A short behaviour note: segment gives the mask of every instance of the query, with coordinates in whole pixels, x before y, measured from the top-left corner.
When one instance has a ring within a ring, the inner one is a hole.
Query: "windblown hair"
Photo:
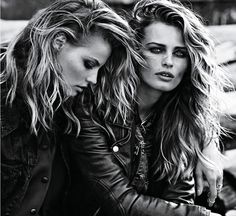
[[[185,44],[187,48],[190,58],[190,64],[179,86],[170,92],[164,93],[158,102],[159,111],[158,111],[155,123],[154,153],[152,170],[156,179],[166,179],[171,182],[176,182],[178,178],[186,177],[191,173],[196,164],[197,159],[207,166],[213,165],[209,159],[205,158],[202,153],[202,149],[210,143],[215,142],[218,146],[219,136],[222,129],[219,123],[219,116],[220,112],[218,100],[218,96],[227,82],[222,69],[217,65],[213,42],[199,17],[193,12],[178,1],[158,0],[141,0],[135,5],[132,23],[137,34],[138,41],[141,41],[144,36],[144,29],[152,23],[158,21],[178,27],[182,31]]]
[[[6,68],[1,74],[1,84],[6,83],[9,88],[7,96],[7,103],[12,104],[19,93],[29,108],[29,112],[31,117],[31,129],[36,135],[39,128],[42,127],[47,131],[52,128],[54,115],[56,110],[61,107],[68,118],[67,133],[71,131],[73,125],[77,125],[77,133],[79,133],[80,127],[79,121],[73,112],[71,106],[72,103],[67,90],[71,88],[68,83],[63,79],[61,66],[57,59],[58,50],[54,49],[52,44],[54,39],[57,35],[62,33],[66,35],[68,42],[76,45],[80,45],[81,39],[92,33],[101,33],[104,38],[112,45],[112,53],[109,59],[99,72],[100,76],[98,85],[95,89],[98,107],[102,105],[106,107],[106,117],[110,111],[110,107],[115,106],[117,113],[126,119],[127,109],[131,109],[130,104],[130,98],[132,98],[136,90],[137,76],[134,71],[133,62],[138,62],[140,57],[133,49],[132,31],[127,22],[101,1],[95,1],[77,0],[73,1],[57,1],[46,8],[40,11],[30,20],[28,24],[16,38],[10,44],[5,55],[0,58],[6,60]]]

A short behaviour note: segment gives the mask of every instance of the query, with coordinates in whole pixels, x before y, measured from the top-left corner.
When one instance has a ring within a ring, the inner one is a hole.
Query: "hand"
[[[195,170],[196,178],[197,193],[198,197],[202,193],[204,184],[203,175],[206,177],[207,182],[209,186],[209,192],[208,203],[210,207],[213,206],[214,203],[218,193],[219,193],[222,187],[223,183],[223,171],[222,160],[222,156],[217,147],[215,143],[212,143],[205,147],[202,152],[205,157],[211,161],[212,165],[211,167],[206,166],[199,161],[198,162]]]

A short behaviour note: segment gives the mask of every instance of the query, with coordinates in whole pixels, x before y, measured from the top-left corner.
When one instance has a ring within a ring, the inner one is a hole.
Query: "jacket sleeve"
[[[71,150],[73,165],[78,169],[89,184],[102,205],[103,211],[109,215],[118,216],[124,216],[128,215],[133,216],[167,216],[209,216],[211,212],[200,206],[185,204],[178,204],[149,196],[138,194],[136,190],[131,186],[129,184],[129,180],[118,163],[112,152],[107,142],[107,135],[97,124],[93,122],[90,116],[85,114],[80,114],[79,117],[81,125],[81,131],[79,137],[74,137],[70,135],[70,143],[69,143]]]
[[[150,182],[147,194],[152,196],[161,198],[165,200],[171,201],[177,203],[179,203],[194,204],[195,192],[195,187],[193,175],[192,175],[187,178],[183,179],[179,179],[175,184],[171,184],[167,181],[162,180],[153,182],[151,180]]]
[[[194,184],[194,180],[193,176],[189,176],[191,177],[181,180],[180,180],[174,185],[170,185],[164,189],[163,197],[164,199],[178,203],[184,203],[193,204],[194,202],[194,197],[195,191]]]

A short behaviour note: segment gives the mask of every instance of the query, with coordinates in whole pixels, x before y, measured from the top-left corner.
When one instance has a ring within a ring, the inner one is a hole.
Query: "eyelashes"
[[[162,53],[164,50],[163,48],[157,47],[150,47],[149,50],[151,53],[156,54]]]
[[[184,58],[188,57],[188,53],[187,50],[183,49],[177,49],[173,51],[173,55],[179,58]],[[165,54],[166,52],[166,48],[162,47],[149,47],[148,50],[153,54]]]
[[[85,68],[89,70],[90,70],[96,67],[99,67],[100,64],[99,63],[97,60],[85,59],[84,58],[83,63]]]
[[[188,57],[188,55],[187,51],[181,50],[176,50],[178,51],[174,51],[176,52],[174,53],[177,57],[184,58]]]
[[[96,63],[90,60],[84,60],[84,67],[87,69],[93,69],[96,65],[94,64]]]

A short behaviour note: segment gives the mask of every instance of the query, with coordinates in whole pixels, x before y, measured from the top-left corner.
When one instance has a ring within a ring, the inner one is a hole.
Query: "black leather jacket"
[[[152,191],[152,196],[148,195],[147,188],[148,184],[147,177],[147,169],[144,151],[142,147],[143,141],[139,136],[137,139],[135,119],[131,117],[125,126],[119,120],[114,123],[107,121],[106,122],[95,113],[93,113],[93,118],[87,111],[88,106],[83,109],[78,109],[77,115],[81,123],[81,131],[79,137],[76,138],[73,134],[64,138],[61,142],[66,142],[70,147],[72,162],[72,189],[70,195],[69,215],[74,215],[93,216],[97,215],[118,216],[155,216],[191,216],[210,215],[209,211],[202,207],[190,204],[194,190],[192,180],[181,183],[167,189],[160,186],[158,190],[162,192],[162,196],[165,200],[158,198],[158,194]],[[155,184],[153,188],[158,187]],[[178,203],[178,201],[186,203]],[[111,132],[113,132],[114,138]]]

